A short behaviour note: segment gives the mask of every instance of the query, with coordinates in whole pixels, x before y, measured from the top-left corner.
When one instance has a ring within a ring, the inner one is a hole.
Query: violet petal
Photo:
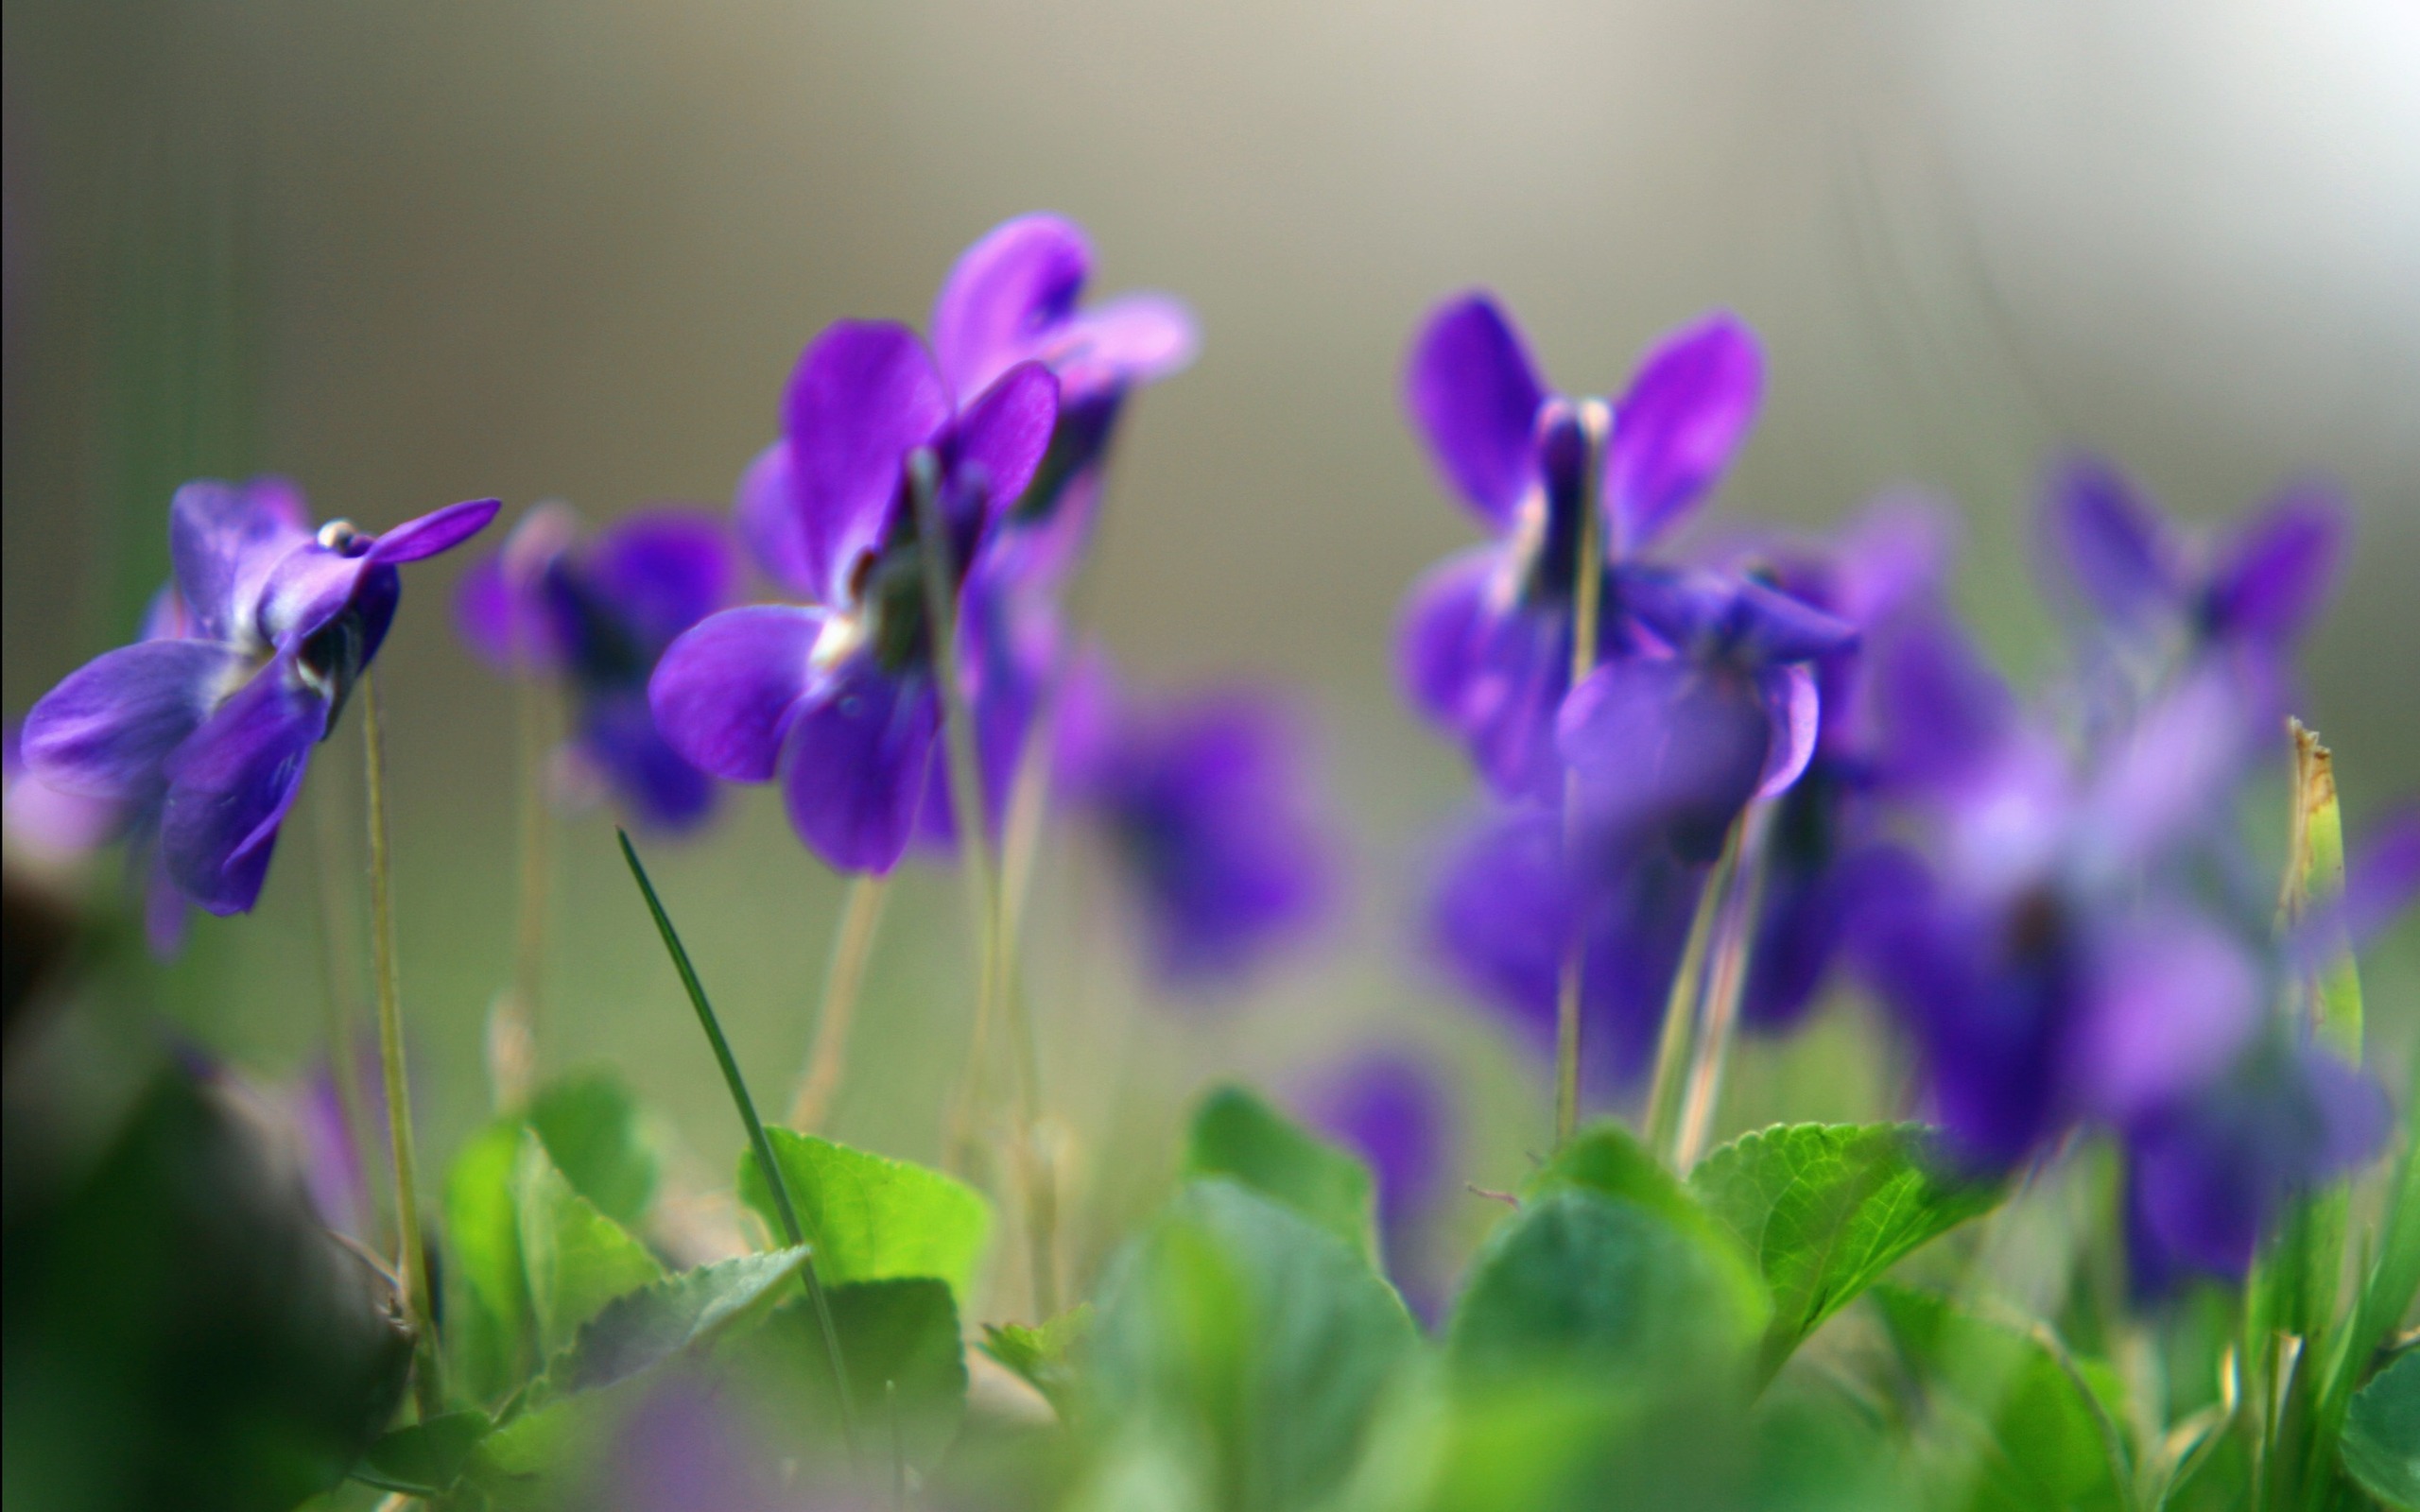
[[[722,611],[700,622],[667,647],[648,681],[648,700],[658,727],[676,753],[706,772],[736,782],[771,780],[795,707],[822,680],[813,665],[813,652],[829,621],[821,610],[761,604]]]
[[[31,708],[22,729],[22,749],[28,769],[40,781],[65,793],[132,802],[147,802],[160,792],[164,765],[172,751],[197,730],[239,678],[249,659],[237,648],[213,640],[147,641],[106,653],[71,675]]]
[[[1665,338],[1651,352],[1616,409],[1607,459],[1606,494],[1618,553],[1625,555],[1637,551],[1671,527],[1720,477],[1753,422],[1761,395],[1762,361],[1755,338],[1746,325],[1728,314],[1718,314]]]
[[[847,603],[849,578],[859,557],[880,546],[891,526],[906,456],[912,449],[935,441],[951,415],[947,391],[915,334],[896,323],[843,321],[827,328],[803,353],[785,394],[784,421],[795,483],[796,545],[766,556],[769,568],[786,560],[794,549],[813,595],[829,606]]]
[[[281,656],[263,669],[172,755],[166,766],[170,783],[162,820],[162,852],[171,879],[187,898],[209,912],[224,915],[250,911],[258,898],[282,821],[299,790],[310,750],[326,730],[328,705],[303,682],[290,658]]]
[[[1460,492],[1493,524],[1508,527],[1535,477],[1534,428],[1544,392],[1519,333],[1489,295],[1472,291],[1433,311],[1415,341],[1405,376],[1405,402],[1440,468]]]
[[[1035,214],[1015,217],[992,230],[966,250],[948,274],[937,297],[931,321],[935,352],[942,374],[960,402],[988,387],[1011,365],[1037,355],[1036,346],[1071,316],[1092,264],[1092,249],[1080,227],[1056,215]]]
[[[933,770],[941,711],[929,679],[900,679],[885,675],[870,657],[861,655],[839,666],[831,683],[801,707],[784,741],[781,759],[785,798],[793,828],[818,854],[838,870],[884,873],[895,866],[913,833]]]

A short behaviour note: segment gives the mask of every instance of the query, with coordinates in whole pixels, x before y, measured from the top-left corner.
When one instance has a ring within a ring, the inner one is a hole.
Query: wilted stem
[[[792,1126],[811,1133],[821,1130],[844,1074],[849,1039],[872,949],[887,902],[888,876],[867,873],[852,878],[829,964],[815,1037],[808,1061],[792,1100],[787,1120]]]
[[[1600,613],[1603,544],[1602,473],[1611,416],[1601,401],[1582,400],[1577,412],[1585,441],[1573,589],[1574,606],[1570,683],[1574,688],[1593,671]],[[1559,1148],[1572,1138],[1578,1124],[1586,930],[1584,906],[1575,907],[1558,974],[1555,1088],[1555,1143]],[[1573,869],[1577,822],[1577,775],[1565,773],[1564,859],[1567,870]]]
[[[744,1124],[752,1155],[773,1202],[786,1243],[794,1248],[806,1246],[804,1230],[769,1142],[726,1038],[689,957],[626,832],[616,828],[618,844],[715,1055],[734,1104]],[[838,1400],[844,1440],[854,1462],[858,1452],[855,1399],[826,1293],[821,1281],[816,1257],[810,1252],[799,1271],[815,1314]]]
[[[394,933],[382,728],[374,677],[365,671],[361,680],[370,861],[372,962],[376,985],[379,1040],[394,1181],[399,1246],[396,1272],[402,1303],[420,1341],[414,1375],[418,1406],[424,1419],[436,1416],[443,1405],[434,1318],[428,1307],[426,1263],[417,1204],[416,1162],[401,1018],[398,967]]]
[[[991,1017],[1004,1012],[1012,1044],[1016,1125],[1014,1177],[1026,1201],[1027,1234],[1036,1307],[1045,1317],[1056,1312],[1055,1204],[1036,1143],[1039,1115],[1039,1058],[1032,1024],[1021,993],[1016,990],[1005,892],[993,867],[975,724],[959,658],[958,574],[940,496],[938,458],[921,448],[908,458],[908,485],[916,518],[931,655],[941,699],[953,813],[965,868],[977,948],[978,988],[970,1062],[951,1132],[953,1146],[971,1137]]]
[[[1722,849],[1703,885],[1665,1008],[1647,1110],[1645,1135],[1650,1147],[1670,1156],[1674,1153],[1685,1074],[1689,1061],[1715,922],[1738,864],[1744,821],[1736,819],[1727,833]]]
[[[1746,831],[1742,853],[1720,908],[1711,951],[1711,964],[1699,1031],[1686,1079],[1686,1092],[1674,1148],[1674,1168],[1685,1173],[1703,1156],[1717,1108],[1729,1050],[1736,1037],[1738,1013],[1745,989],[1764,878],[1762,856],[1767,809],[1760,803],[1753,805],[1738,822]]]

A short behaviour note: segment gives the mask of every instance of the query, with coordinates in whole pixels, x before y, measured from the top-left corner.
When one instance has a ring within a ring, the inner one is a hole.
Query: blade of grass
[[[626,832],[617,827],[616,835],[623,854],[713,1050],[734,1103],[745,1125],[754,1158],[770,1192],[788,1245],[794,1247],[805,1245],[804,1234],[769,1140],[725,1036],[688,955]],[[841,1416],[843,1435],[853,1460],[857,1456],[857,1432],[854,1398],[825,1290],[821,1281],[815,1258],[811,1253],[799,1272],[815,1314],[835,1383]]]

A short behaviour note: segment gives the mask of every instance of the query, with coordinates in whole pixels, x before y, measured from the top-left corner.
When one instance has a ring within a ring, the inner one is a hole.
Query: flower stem
[[[1604,524],[1602,518],[1602,474],[1611,420],[1602,401],[1582,400],[1577,411],[1585,443],[1573,589],[1574,607],[1570,684],[1576,687],[1594,668],[1600,613]],[[1559,1147],[1570,1141],[1578,1125],[1586,926],[1584,907],[1575,907],[1558,974],[1556,1038],[1554,1143]],[[1577,827],[1576,776],[1565,774],[1564,847],[1566,870],[1576,870]]]
[[[1685,1074],[1689,1064],[1714,925],[1738,863],[1742,841],[1742,821],[1734,820],[1720,852],[1703,885],[1667,1002],[1650,1092],[1644,1135],[1651,1148],[1671,1155],[1675,1149]]]
[[[545,696],[532,676],[525,675],[516,685],[516,706],[520,866],[518,878],[514,963],[510,989],[497,1002],[492,1013],[488,1042],[491,1079],[497,1107],[506,1110],[526,1103],[535,1080],[550,889],[552,827],[545,783],[546,741]]]
[[[953,813],[966,873],[977,948],[978,988],[970,1063],[953,1129],[954,1145],[972,1137],[991,1017],[1003,1013],[1011,1039],[1017,1137],[1013,1141],[1013,1174],[1025,1200],[1030,1277],[1035,1305],[1044,1317],[1056,1312],[1055,1202],[1038,1147],[1039,1058],[1031,1020],[1014,982],[1012,948],[1007,938],[1006,894],[994,868],[974,718],[959,660],[959,576],[941,498],[938,458],[922,448],[908,459],[908,473],[921,552],[928,633],[940,696]]]
[[[1687,1089],[1674,1147],[1674,1169],[1686,1173],[1703,1155],[1712,1125],[1746,984],[1763,884],[1762,845],[1767,825],[1765,805],[1755,803],[1738,821],[1745,831],[1744,847],[1718,918],[1700,1032],[1686,1076]]]
[[[357,1053],[357,964],[344,934],[340,900],[347,896],[345,870],[338,848],[342,816],[337,807],[337,787],[324,777],[315,792],[312,827],[315,856],[320,875],[317,898],[328,1053],[339,1113],[361,1190],[364,1218],[374,1232],[363,1237],[378,1247],[390,1242],[378,1198],[376,1163],[371,1153],[376,1138],[362,1083]]]
[[[807,1062],[786,1115],[789,1125],[807,1132],[821,1131],[845,1072],[848,1044],[866,971],[888,897],[888,877],[870,873],[852,878],[828,969],[815,1037]]]
[[[419,1340],[414,1376],[417,1400],[423,1420],[438,1416],[443,1405],[434,1318],[428,1307],[426,1263],[417,1202],[416,1163],[401,1016],[399,980],[394,931],[382,724],[374,675],[365,673],[361,680],[370,861],[372,964],[375,978],[380,1049],[395,1194],[399,1252],[396,1269],[402,1304]]]
[[[767,1134],[725,1036],[688,955],[626,832],[616,828],[616,836],[626,861],[716,1057],[730,1095],[744,1124],[752,1154],[773,1201],[786,1241],[793,1248],[806,1245],[803,1228]],[[853,1461],[859,1452],[854,1396],[826,1293],[821,1281],[815,1256],[810,1253],[801,1266],[802,1283],[813,1308],[839,1404],[843,1435]]]

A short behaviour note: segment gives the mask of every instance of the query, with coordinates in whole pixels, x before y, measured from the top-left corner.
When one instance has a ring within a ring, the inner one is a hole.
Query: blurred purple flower
[[[31,774],[21,760],[20,722],[10,721],[0,734],[0,818],[9,845],[49,862],[72,862],[116,839],[126,827],[128,815],[122,802],[53,788]]]
[[[1021,744],[1032,692],[1026,679],[1005,677],[984,644],[983,595],[1005,590],[1004,566],[991,555],[1000,519],[1034,476],[1058,415],[1058,381],[1038,362],[1011,365],[973,397],[955,396],[915,334],[897,323],[838,322],[804,352],[785,394],[784,438],[760,455],[741,483],[736,509],[740,534],[766,574],[806,603],[757,605],[717,612],[673,641],[649,680],[649,702],[663,735],[684,759],[713,775],[739,782],[782,779],[792,827],[827,863],[844,870],[888,872],[919,827],[938,838],[951,833],[945,764],[935,758],[942,712],[923,584],[924,542],[908,490],[911,455],[928,450],[939,462],[941,513],[960,599],[959,651],[983,757],[986,799],[995,811]]]
[[[1155,969],[1170,985],[1200,988],[1232,980],[1317,928],[1333,907],[1336,880],[1330,824],[1313,777],[1306,738],[1292,712],[1265,692],[1236,687],[1140,706],[1116,691],[1103,660],[1093,658],[1072,678],[1059,709],[1059,782],[1074,807],[1104,829],[1144,922]]]
[[[1434,311],[1413,344],[1405,379],[1406,404],[1443,475],[1497,539],[1436,567],[1414,589],[1403,615],[1397,658],[1409,697],[1425,717],[1464,744],[1489,787],[1501,798],[1554,800],[1564,777],[1554,740],[1555,718],[1569,686],[1586,453],[1579,402],[1546,392],[1516,329],[1489,295],[1472,292]],[[1719,314],[1667,338],[1648,353],[1628,392],[1613,405],[1603,476],[1605,561],[1629,560],[1674,525],[1716,481],[1752,421],[1761,386],[1761,360],[1752,334],[1734,318]],[[1628,649],[1630,630],[1615,586],[1607,584],[1595,658],[1609,662]]]
[[[1361,1157],[1374,1176],[1379,1241],[1386,1265],[1415,1308],[1431,1316],[1439,1289],[1421,1263],[1420,1250],[1427,1226],[1450,1191],[1451,1162],[1457,1133],[1449,1087],[1433,1063],[1401,1049],[1374,1049],[1353,1058],[1324,1076],[1305,1100],[1310,1124]]]
[[[133,814],[156,816],[162,865],[177,890],[210,913],[248,912],[257,900],[280,826],[299,789],[311,748],[329,733],[354,682],[382,644],[401,596],[398,565],[444,552],[485,526],[499,507],[493,500],[454,505],[372,537],[339,520],[312,532],[301,492],[283,480],[262,479],[242,485],[197,481],[178,490],[170,509],[171,556],[185,633],[153,638],[103,655],[67,679],[30,710],[24,730],[24,755],[33,775],[53,788],[124,804]]]
[[[1582,939],[1583,1078],[1595,1093],[1634,1083],[1646,1069],[1686,937],[1692,905],[1706,870],[1664,850],[1641,849],[1620,857],[1596,853],[1577,862],[1567,853],[1559,815],[1534,807],[1494,812],[1472,825],[1447,850],[1429,902],[1426,922],[1429,948],[1450,975],[1543,1053],[1551,1054],[1560,974],[1568,940]]]
[[[531,509],[498,552],[474,566],[462,581],[457,619],[466,642],[501,673],[549,677],[562,681],[572,697],[574,732],[566,753],[614,791],[629,813],[665,829],[693,828],[711,815],[715,783],[673,750],[657,730],[647,701],[648,679],[668,644],[732,598],[736,564],[720,523],[695,511],[662,507],[631,515],[579,543],[575,516],[559,505]]]
[[[1081,228],[1056,215],[1033,214],[1011,219],[988,232],[962,254],[937,294],[931,323],[935,356],[945,383],[959,396],[981,392],[1018,362],[1040,361],[1060,380],[1061,405],[1047,452],[1020,498],[1000,500],[1013,527],[1001,545],[1020,557],[1020,572],[1055,583],[1079,559],[1098,501],[1100,469],[1125,397],[1132,388],[1174,374],[1192,363],[1199,335],[1190,311],[1178,300],[1157,293],[1131,293],[1084,308],[1078,306],[1093,265],[1093,249]]]

